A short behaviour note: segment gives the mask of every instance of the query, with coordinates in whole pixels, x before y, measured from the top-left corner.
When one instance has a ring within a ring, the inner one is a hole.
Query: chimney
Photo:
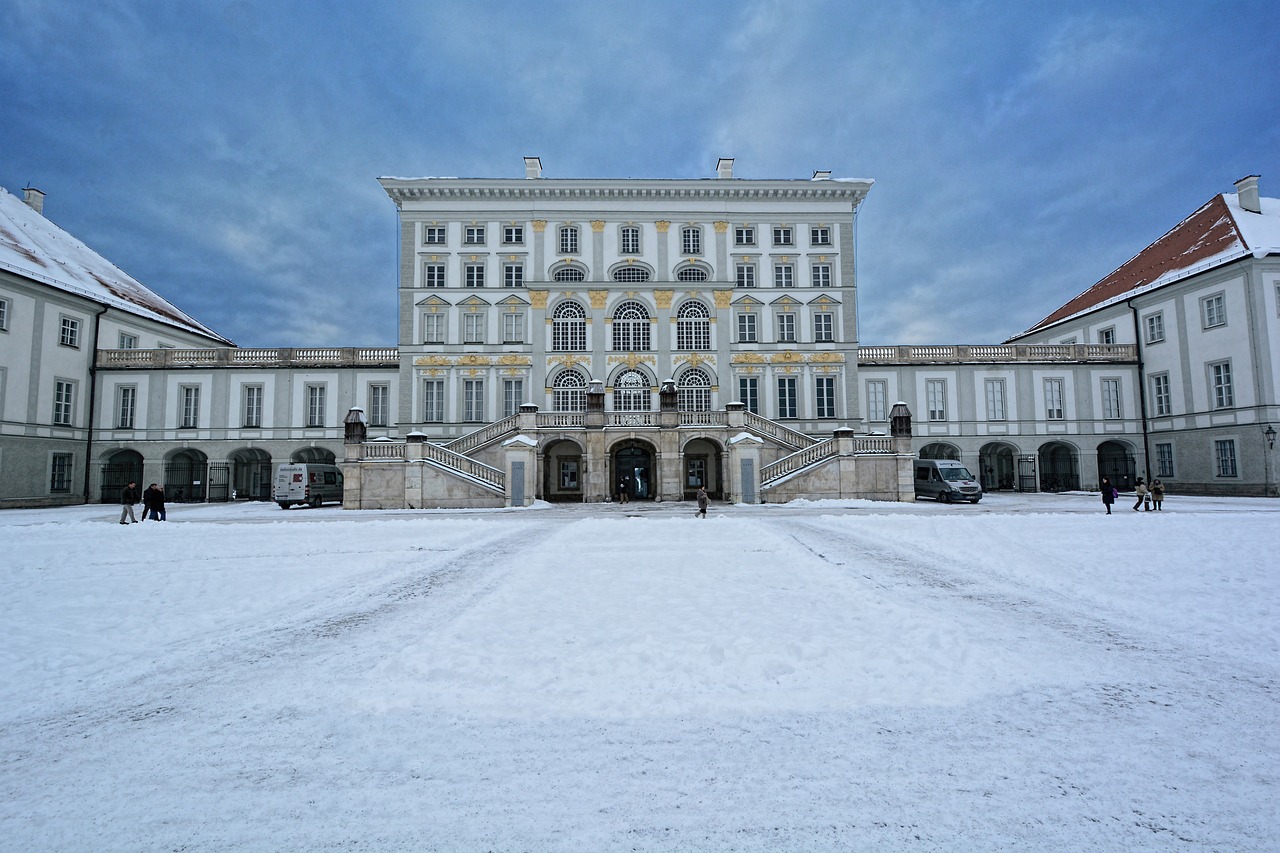
[[[537,179],[542,177],[542,165],[540,161],[540,157],[535,156],[533,157],[524,157],[524,161],[526,173],[526,179]]]
[[[733,168],[734,158],[719,158],[717,165],[717,178],[724,179],[728,179],[733,177]]]
[[[26,187],[23,191],[24,194],[23,201],[36,212],[42,215],[45,193],[33,187]]]
[[[1254,213],[1261,213],[1258,185],[1259,175],[1250,175],[1236,181],[1235,186],[1237,190],[1239,206],[1246,211]]]
[[[813,174],[812,180],[831,180],[831,170],[815,170]]]

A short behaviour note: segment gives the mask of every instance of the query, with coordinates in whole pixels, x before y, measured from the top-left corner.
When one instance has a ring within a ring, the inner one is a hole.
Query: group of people
[[[163,521],[167,519],[164,490],[163,486],[153,483],[140,495],[143,508],[141,521],[145,521],[149,514],[153,521]],[[133,508],[139,501],[136,481],[130,481],[122,491],[121,499],[122,511],[119,524],[137,523]]]
[[[1153,479],[1148,487],[1143,478],[1138,478],[1135,485],[1136,502],[1132,508],[1135,511],[1161,511],[1165,492],[1165,486],[1159,478]],[[1107,514],[1112,514],[1111,510],[1114,503],[1119,496],[1119,490],[1115,488],[1108,478],[1103,478],[1101,485],[1101,495]]]

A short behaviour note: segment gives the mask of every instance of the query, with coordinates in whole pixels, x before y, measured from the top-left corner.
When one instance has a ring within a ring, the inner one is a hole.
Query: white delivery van
[[[953,460],[913,459],[915,495],[917,499],[924,497],[946,502],[967,501],[977,504],[982,496],[982,489],[979,483],[962,463]]]
[[[307,504],[315,508],[326,502],[343,502],[343,474],[338,466],[326,464],[299,464],[282,464],[278,466],[274,483],[272,498],[284,510],[295,504]]]

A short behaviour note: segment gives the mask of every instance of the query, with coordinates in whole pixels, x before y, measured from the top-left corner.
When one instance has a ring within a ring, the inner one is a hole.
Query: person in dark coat
[[[709,499],[706,491],[705,486],[700,486],[697,492],[696,498],[698,507],[698,515],[705,519],[708,506]]]
[[[142,519],[146,520],[148,516],[154,521],[163,521],[166,517],[163,488],[157,484],[153,483],[143,493],[142,500],[144,507]]]
[[[136,486],[136,482],[130,481],[122,491],[121,497],[122,511],[119,524],[137,523],[137,519],[134,512],[133,506],[138,502],[139,498],[138,492]]]
[[[1108,478],[1103,478],[1100,487],[1102,499],[1106,510],[1106,514],[1112,514],[1112,506],[1117,496],[1118,492],[1112,485]]]
[[[619,503],[624,504],[629,503],[629,496],[630,484],[627,478],[625,476],[620,479],[618,491],[619,495]]]

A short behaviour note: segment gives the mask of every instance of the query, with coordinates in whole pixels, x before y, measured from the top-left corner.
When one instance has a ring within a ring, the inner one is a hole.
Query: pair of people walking
[[[163,486],[153,483],[143,492],[142,499],[143,507],[142,520],[146,520],[149,514],[153,521],[165,521],[167,517],[165,505],[165,496]]]
[[[1142,478],[1138,478],[1135,485],[1136,501],[1132,508],[1136,511],[1162,510],[1162,505],[1165,492],[1164,484],[1157,478],[1152,480],[1149,487]],[[1119,496],[1119,492],[1108,478],[1103,478],[1100,487],[1102,500],[1107,514],[1112,514],[1112,506]]]

